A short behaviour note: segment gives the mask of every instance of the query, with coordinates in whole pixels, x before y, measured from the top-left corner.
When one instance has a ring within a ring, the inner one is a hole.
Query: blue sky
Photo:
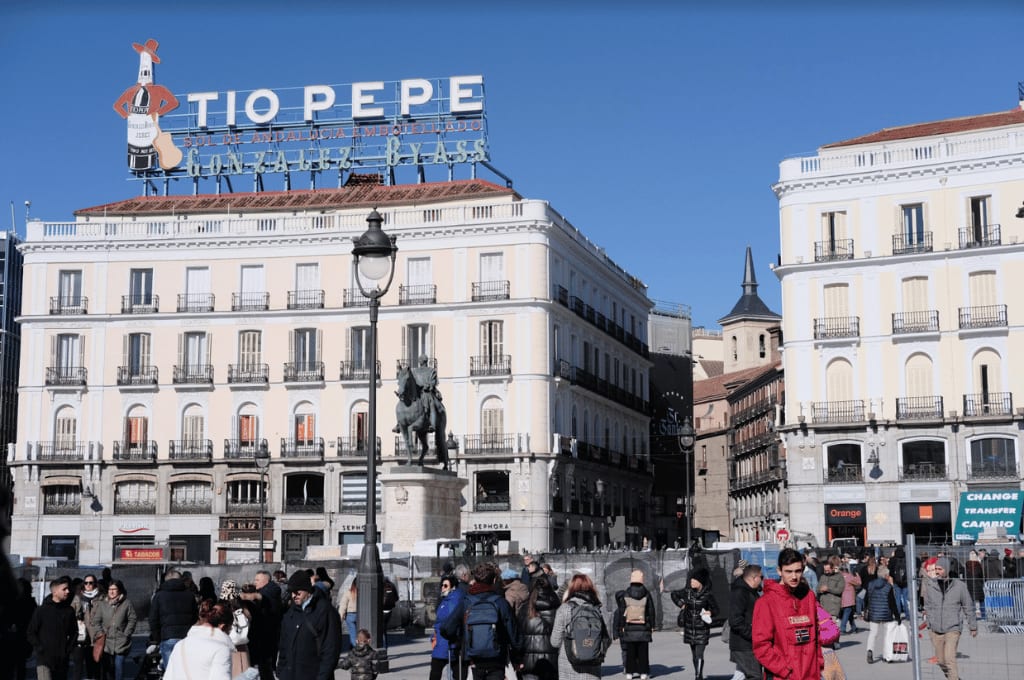
[[[20,232],[28,199],[33,217],[54,221],[71,220],[73,210],[138,195],[142,186],[129,181],[124,159],[125,123],[113,113],[112,102],[135,80],[138,61],[131,45],[153,37],[160,42],[156,79],[176,93],[478,74],[485,78],[491,159],[524,197],[547,200],[625,268],[647,282],[651,298],[692,305],[695,324],[715,327],[739,297],[745,245],[752,245],[762,298],[781,314],[779,284],[768,268],[778,251],[778,206],[770,189],[783,157],[812,153],[818,146],[887,127],[1014,108],[1024,69],[1021,52],[1024,9],[1009,3],[830,3],[771,3],[769,12],[756,3],[607,2],[525,3],[414,2],[364,3],[67,2],[7,0],[0,9],[0,133],[3,137],[0,166],[0,226],[9,227],[12,200]]]

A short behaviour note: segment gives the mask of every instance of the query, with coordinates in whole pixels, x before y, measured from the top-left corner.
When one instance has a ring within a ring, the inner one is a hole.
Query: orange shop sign
[[[164,561],[164,548],[160,547],[145,547],[143,548],[121,548],[119,551],[119,561],[124,562],[139,562]]]

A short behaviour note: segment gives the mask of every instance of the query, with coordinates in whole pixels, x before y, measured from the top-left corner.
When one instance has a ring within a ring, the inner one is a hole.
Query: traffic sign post
[[[776,542],[780,544],[786,543],[790,538],[790,532],[785,528],[779,528],[775,534]]]

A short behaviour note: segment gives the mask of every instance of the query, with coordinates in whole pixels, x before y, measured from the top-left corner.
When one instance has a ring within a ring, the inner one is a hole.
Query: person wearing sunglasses
[[[440,594],[435,619],[434,632],[431,643],[432,648],[429,680],[441,680],[444,668],[455,658],[459,656],[454,644],[444,637],[440,632],[443,625],[455,612],[461,609],[460,605],[464,594],[458,587],[458,580],[452,575],[442,577],[440,585]],[[467,675],[456,675],[460,680]],[[453,664],[453,670],[457,665]]]
[[[101,589],[95,574],[87,574],[81,582],[81,586],[74,595],[71,605],[75,613],[79,628],[78,643],[72,653],[73,665],[73,672],[69,675],[70,680],[95,679],[100,678],[100,665],[92,659],[92,621],[96,606],[104,597],[106,593]]]

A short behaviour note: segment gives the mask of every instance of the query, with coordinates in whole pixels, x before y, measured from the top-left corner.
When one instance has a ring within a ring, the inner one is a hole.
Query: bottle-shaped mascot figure
[[[178,107],[178,100],[167,88],[153,83],[153,64],[161,62],[156,53],[159,43],[151,38],[143,45],[133,42],[133,47],[139,55],[139,67],[137,83],[126,89],[114,104],[114,109],[127,123],[128,165],[133,172],[142,172],[156,169],[157,165],[166,170],[176,167],[182,159],[182,152],[174,146],[170,134],[161,132],[158,123],[158,117]]]

